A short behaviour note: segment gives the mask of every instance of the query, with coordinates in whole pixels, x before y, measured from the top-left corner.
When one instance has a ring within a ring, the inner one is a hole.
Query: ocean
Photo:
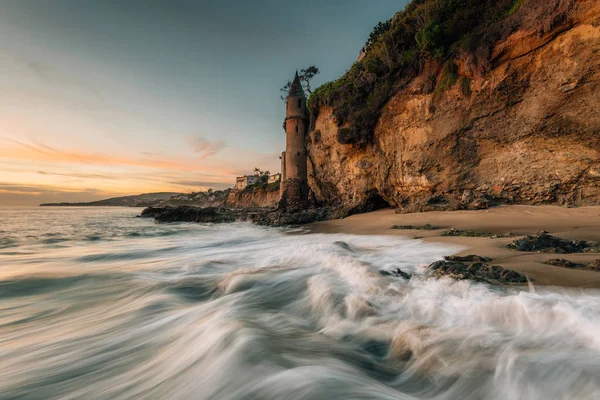
[[[303,230],[259,227],[244,223],[224,225],[162,224],[136,217],[142,209],[112,208],[0,208],[0,399],[284,399],[547,399],[600,399],[600,292],[596,290],[569,290],[558,288],[499,288],[482,283],[431,278],[425,265],[459,250],[453,247],[398,237],[310,234]],[[399,268],[413,275],[412,280],[382,275],[379,271]]]

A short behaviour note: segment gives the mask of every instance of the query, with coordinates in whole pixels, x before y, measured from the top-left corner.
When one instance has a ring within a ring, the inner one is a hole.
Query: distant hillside
[[[60,203],[52,203],[40,204],[40,206],[108,206],[131,207],[144,207],[155,206],[167,200],[176,195],[180,195],[180,193],[170,192],[160,192],[156,193],[148,193],[137,195],[128,196],[111,198],[97,201],[89,202],[70,203],[66,202]]]
[[[245,190],[239,191],[235,191],[231,189],[216,191],[211,190],[204,192],[180,193],[165,192],[144,194],[112,198],[91,202],[68,203],[70,202],[40,204],[40,206],[47,207],[73,206],[78,207],[106,206],[125,207],[146,207],[179,206],[183,205],[201,207],[223,207],[240,208],[275,207],[279,199],[279,183],[275,184],[269,184],[257,185],[249,187]]]

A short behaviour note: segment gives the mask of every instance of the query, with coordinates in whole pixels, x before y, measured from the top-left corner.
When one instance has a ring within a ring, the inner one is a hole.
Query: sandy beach
[[[396,214],[394,210],[387,209],[365,214],[354,215],[344,219],[320,222],[310,225],[311,231],[317,233],[342,233],[372,235],[389,235],[416,238],[430,242],[449,243],[464,246],[464,250],[457,255],[475,254],[492,258],[492,264],[515,270],[526,275],[533,280],[534,285],[547,285],[588,288],[600,288],[600,272],[582,269],[572,269],[544,264],[547,259],[562,258],[579,263],[586,264],[600,258],[600,253],[561,254],[521,252],[508,249],[506,245],[519,237],[544,230],[555,236],[567,239],[588,240],[600,242],[600,207],[565,208],[554,206],[532,206],[512,205],[474,211],[432,212],[408,214]],[[451,228],[463,230],[501,235],[512,233],[515,237],[492,238],[488,237],[470,237],[440,236]],[[395,225],[405,225],[421,226],[428,224],[441,228],[433,230],[391,229]]]

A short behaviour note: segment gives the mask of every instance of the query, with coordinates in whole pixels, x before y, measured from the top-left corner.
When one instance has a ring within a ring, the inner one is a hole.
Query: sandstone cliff
[[[245,190],[238,191],[230,189],[220,191],[198,192],[186,194],[178,194],[158,204],[152,204],[158,207],[164,207],[168,206],[173,207],[182,206],[205,207],[247,208],[272,208],[276,207],[279,200],[279,183],[275,184],[250,186]]]
[[[268,185],[264,187],[248,188],[247,190],[239,191],[232,191],[228,196],[224,206],[236,208],[272,208],[276,207],[280,197],[279,184],[275,185]]]
[[[532,12],[534,0],[524,0],[524,5],[511,16],[511,29],[499,40],[491,42],[486,57],[486,68],[474,68],[468,57],[425,58],[414,75],[395,75],[391,94],[381,106],[370,140],[344,140],[340,133],[351,123],[339,121],[331,98],[313,102],[313,127],[306,140],[309,156],[309,182],[315,201],[322,204],[341,204],[348,210],[362,211],[367,207],[386,203],[405,211],[422,211],[438,209],[481,208],[497,203],[550,204],[572,206],[600,204],[600,2],[589,0],[558,2],[565,7],[549,17],[545,27],[536,26],[535,15],[518,14]]]

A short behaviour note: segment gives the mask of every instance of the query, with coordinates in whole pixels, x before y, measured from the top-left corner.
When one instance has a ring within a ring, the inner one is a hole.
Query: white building
[[[260,181],[260,176],[256,175],[248,175],[244,176],[238,177],[236,179],[236,183],[234,187],[235,190],[244,190],[246,187],[254,185]]]

